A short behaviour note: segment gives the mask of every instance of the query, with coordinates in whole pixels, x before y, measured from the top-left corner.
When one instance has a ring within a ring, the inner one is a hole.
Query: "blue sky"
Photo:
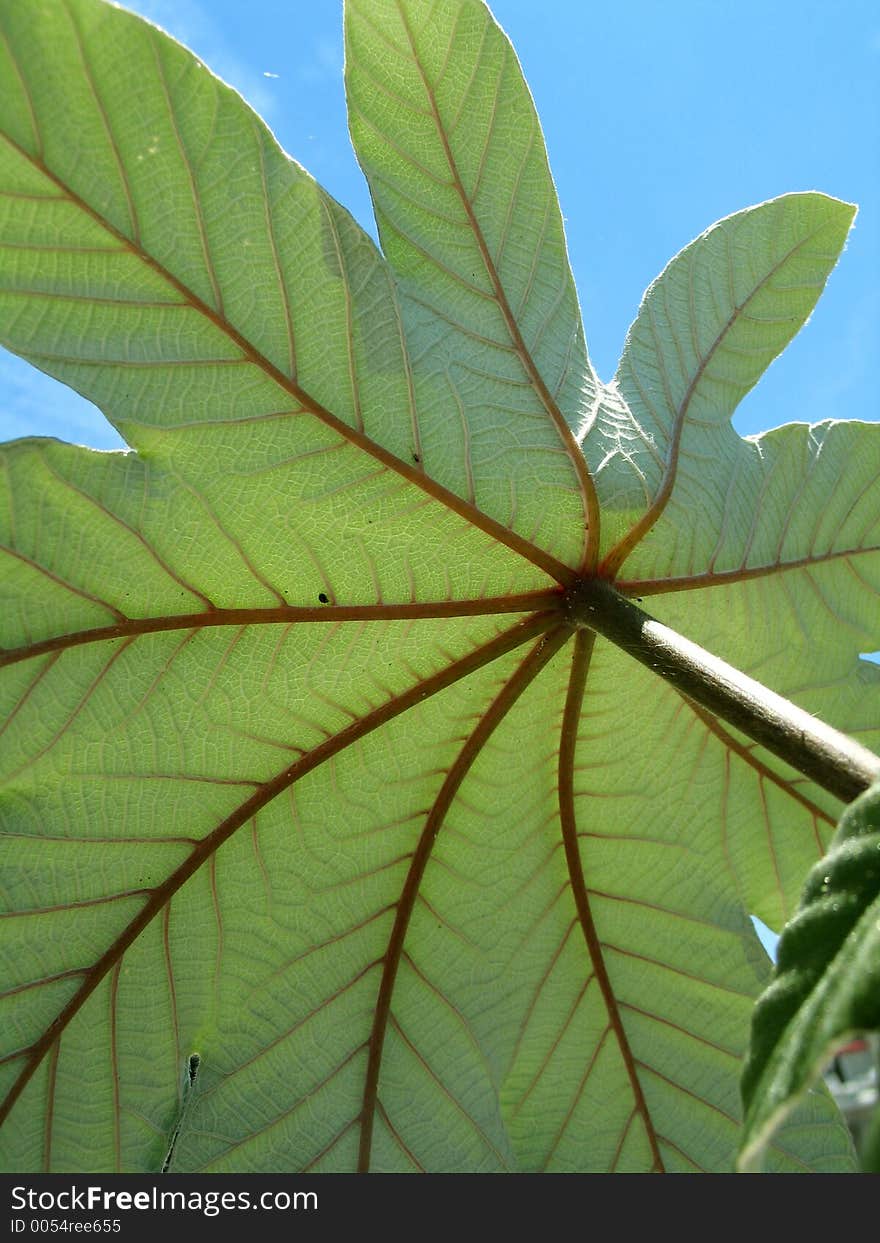
[[[592,358],[603,378],[610,377],[642,292],[674,253],[719,217],[789,190],[818,189],[860,204],[860,215],[846,251],[811,321],[740,408],[736,425],[745,435],[789,420],[814,421],[827,417],[880,419],[880,397],[870,374],[880,333],[880,5],[874,0],[574,0],[496,0],[492,10],[513,40],[536,98],[561,199]],[[131,5],[184,41],[263,114],[284,146],[369,228],[373,227],[368,192],[351,150],[346,125],[342,77],[341,0],[135,0]],[[103,448],[121,443],[97,410],[4,352],[0,357],[0,436],[50,434]]]

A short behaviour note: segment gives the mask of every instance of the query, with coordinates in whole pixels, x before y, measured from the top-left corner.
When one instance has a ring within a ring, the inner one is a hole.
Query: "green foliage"
[[[8,909],[0,922],[2,1165],[15,1170],[732,1170],[740,1133],[739,1071],[753,1002],[770,974],[748,913],[778,927],[793,911],[807,868],[824,853],[839,811],[836,799],[568,617],[565,591],[600,573],[674,627],[819,716],[876,744],[880,676],[857,655],[878,646],[880,428],[856,422],[790,426],[742,441],[728,423],[736,403],[809,316],[848,234],[854,208],[818,193],[792,194],[722,220],[677,257],[649,290],[609,386],[591,370],[538,121],[513,52],[480,0],[348,0],[346,73],[353,138],[375,200],[383,253],[277,144],[241,99],[159,30],[102,0],[24,0],[0,7],[0,327],[9,347],[97,402],[134,451],[107,454],[38,439],[6,445],[0,509],[1,820]],[[767,1150],[774,1170],[852,1169],[849,1136],[826,1092],[810,1092]]]
[[[861,1155],[862,1167],[865,1172],[874,1173],[880,1173],[880,1108],[875,1108],[866,1133],[862,1142]]]
[[[880,785],[876,785],[846,808],[827,856],[812,868],[797,912],[780,939],[774,979],[755,1007],[750,1051],[741,1082],[746,1111],[740,1159],[743,1169],[756,1166],[770,1137],[836,1050],[857,1034],[880,1030]],[[877,1138],[871,1137],[868,1144],[872,1162]]]

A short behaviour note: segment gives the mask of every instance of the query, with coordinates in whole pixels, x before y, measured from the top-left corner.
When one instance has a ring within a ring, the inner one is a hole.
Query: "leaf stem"
[[[830,726],[647,614],[602,579],[583,580],[566,593],[564,607],[572,627],[594,630],[673,685],[682,695],[718,716],[843,801],[850,802],[880,777],[880,758],[857,741]]]

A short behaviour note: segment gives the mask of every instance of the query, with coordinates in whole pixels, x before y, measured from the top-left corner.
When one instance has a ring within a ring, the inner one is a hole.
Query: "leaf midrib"
[[[210,306],[137,242],[118,229],[39,159],[5,132],[2,137],[19,155],[44,176],[73,204],[130,253],[151,269],[181,296],[185,304],[209,321],[241,351],[242,359],[224,360],[230,363],[247,363],[258,368],[302,408],[346,440],[369,455],[476,528],[539,568],[562,585],[569,586],[577,577],[577,571],[499,522],[470,502],[454,493],[359,430],[350,426],[320,403],[277,367],[227,319]],[[144,362],[143,366],[163,366],[162,362]],[[195,358],[189,365],[206,365]]]
[[[760,279],[741,302],[735,303],[727,319],[701,359],[675,413],[665,471],[656,495],[644,514],[606,555],[600,568],[609,576],[616,576],[624,562],[662,516],[673,490],[677,473],[680,444],[687,418],[689,408],[710,363],[726,337],[753,299],[798,251],[816,238],[830,223],[826,220],[794,244]],[[666,364],[659,349],[657,354],[664,385],[668,383]],[[652,307],[648,301],[646,296],[646,307]],[[689,265],[689,278],[693,272]],[[674,340],[678,349],[677,335]]]
[[[594,919],[580,850],[574,800],[574,765],[578,723],[588,679],[595,638],[592,631],[578,630],[562,721],[559,755],[559,814],[563,845],[572,894],[594,973],[603,997],[610,1027],[613,1031],[629,1083],[635,1111],[640,1117],[651,1152],[653,1171],[665,1171],[657,1134],[642,1088],[638,1068],[641,1063],[636,1059],[629,1041]]]
[[[515,595],[458,600],[416,602],[396,604],[353,605],[285,606],[233,609],[219,608],[187,614],[174,614],[124,620],[110,624],[51,637],[19,648],[0,650],[0,668],[53,652],[91,643],[175,630],[198,630],[217,627],[307,623],[337,623],[349,621],[383,621],[485,616],[516,612],[526,613],[551,609],[561,604],[562,597],[558,589]]]
[[[549,390],[523,338],[469,195],[466,190],[439,109],[435,93],[422,65],[407,15],[398,2],[398,11],[410,45],[411,55],[422,83],[455,189],[493,289],[494,299],[502,315],[514,349],[530,382],[553,425],[574,468],[584,508],[584,544],[580,570],[582,574],[592,572],[597,565],[600,536],[600,509],[594,482],[587,461],[555,399]]]
[[[880,545],[862,545],[843,549],[832,549],[825,553],[750,567],[742,566],[734,570],[706,572],[688,575],[678,575],[667,578],[631,579],[615,579],[615,588],[624,595],[636,597],[721,586],[746,582],[776,574],[828,564],[836,560],[880,552]]]
[[[572,635],[568,627],[560,626],[542,638],[503,686],[461,748],[432,804],[408,868],[383,962],[382,974],[368,1047],[368,1062],[361,1115],[358,1172],[367,1173],[370,1167],[373,1124],[379,1100],[378,1094],[384,1042],[391,1015],[392,995],[414,906],[435,841],[461,785],[486,742],[523,693]]]
[[[201,841],[182,864],[160,885],[151,891],[153,896],[93,965],[83,973],[84,982],[37,1040],[30,1047],[24,1067],[0,1104],[0,1126],[45,1057],[57,1044],[64,1030],[108,973],[190,877],[211,858],[229,838],[263,808],[297,781],[329,759],[415,705],[447,688],[528,641],[558,626],[558,612],[547,614],[536,614],[499,635],[430,677],[421,680],[324,741],[265,783]],[[22,1056],[27,1050],[18,1050],[14,1056]]]

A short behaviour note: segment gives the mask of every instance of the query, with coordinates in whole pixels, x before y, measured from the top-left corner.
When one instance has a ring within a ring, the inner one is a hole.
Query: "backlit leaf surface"
[[[613,383],[603,387],[590,367],[540,130],[513,51],[480,0],[349,0],[346,27],[351,132],[374,196],[383,251],[287,156],[240,98],[155,27],[98,0],[25,0],[0,8],[0,324],[5,344],[98,403],[133,449],[108,454],[36,439],[5,446],[2,491],[0,803],[7,899],[2,936],[2,1164],[26,1171],[732,1170],[740,1123],[738,1079],[752,1005],[770,971],[747,914],[778,924],[793,911],[806,868],[824,852],[839,810],[835,800],[588,631],[568,625],[564,590],[600,572],[669,624],[871,746],[878,742],[878,672],[857,656],[880,645],[880,436],[868,423],[791,426],[743,442],[728,424],[736,403],[807,318],[843,245],[854,209],[817,193],[790,195],[723,220],[675,259],[647,294]],[[851,1169],[848,1135],[826,1094],[810,1094],[767,1153],[771,1169]]]

